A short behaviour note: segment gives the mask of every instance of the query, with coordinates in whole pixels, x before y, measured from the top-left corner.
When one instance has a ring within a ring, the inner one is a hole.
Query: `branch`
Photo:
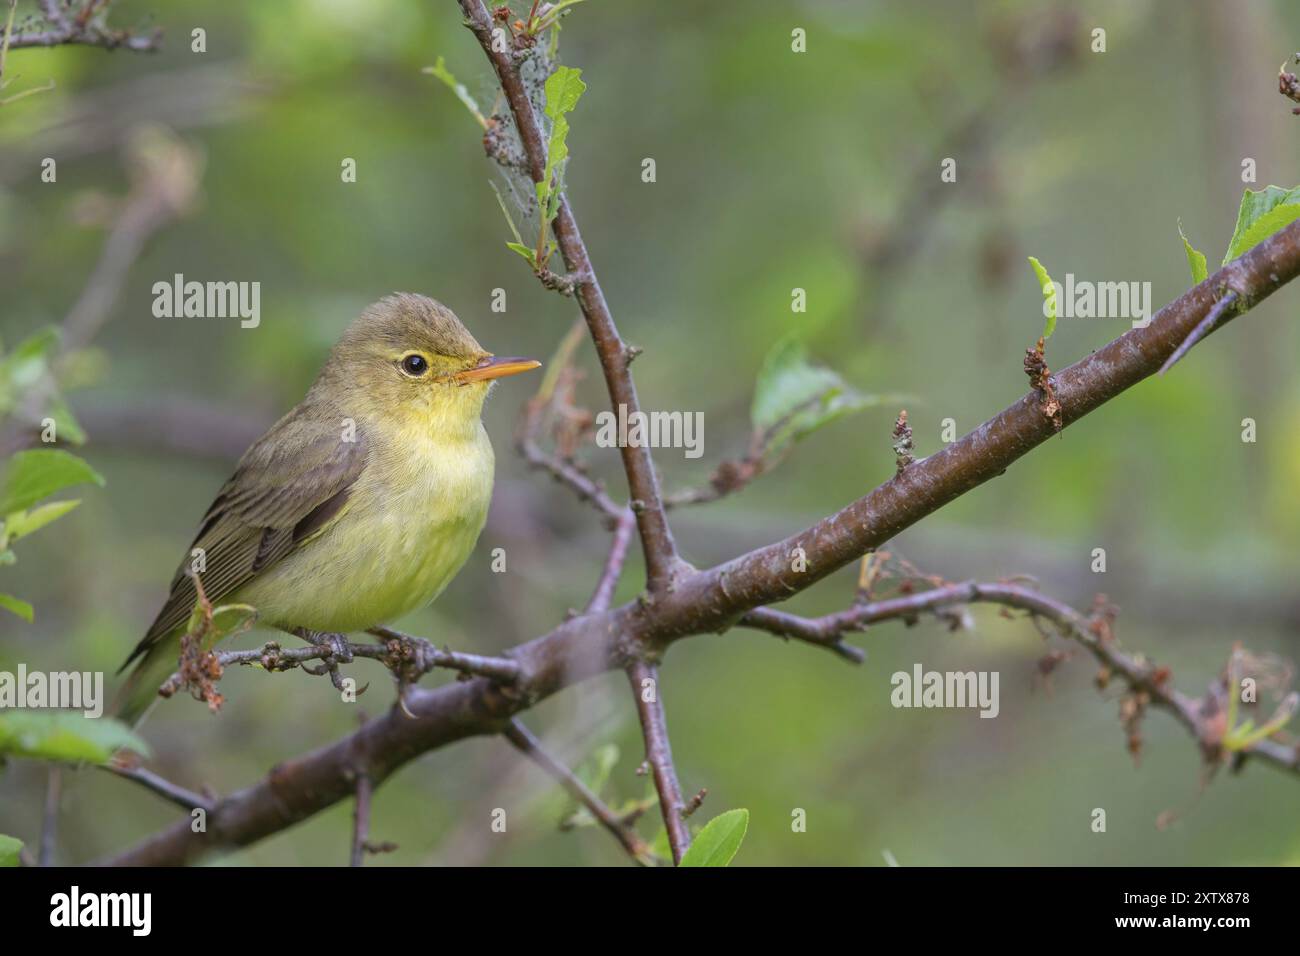
[[[465,675],[483,676],[502,683],[511,683],[518,679],[520,672],[519,664],[507,657],[490,657],[438,648],[426,640],[409,635],[387,626],[379,626],[368,630],[371,634],[402,645],[398,650],[412,649],[415,655],[413,663],[421,674],[438,667],[456,670]],[[360,656],[370,656],[371,650],[368,646],[363,646],[357,650]],[[391,644],[383,649],[391,655],[394,651]]]
[[[629,416],[639,412],[639,403],[630,370],[631,352],[616,328],[566,196],[560,196],[553,226],[554,235],[568,272],[573,279],[573,290],[595,345],[613,408],[625,407]],[[643,548],[650,592],[666,588],[681,562],[668,524],[649,448],[623,444],[620,450]],[[494,50],[490,17],[481,0],[459,0],[466,20],[497,74],[521,139],[528,173],[534,183],[543,182],[546,164],[546,147],[542,129],[511,52]]]
[[[1219,299],[1205,316],[1160,368],[1160,375],[1165,374],[1179,361],[1200,341],[1214,329],[1237,301],[1236,292],[1229,291]]]
[[[358,766],[369,772],[376,786],[399,767],[423,753],[473,735],[502,733],[511,716],[567,687],[607,670],[626,667],[649,647],[665,648],[685,636],[725,630],[754,608],[790,597],[1002,472],[1035,447],[1057,434],[1033,391],[961,439],[929,457],[913,463],[867,495],[798,534],[708,570],[682,572],[670,590],[605,611],[576,617],[508,653],[521,670],[510,691],[486,677],[410,692],[403,705],[340,740],[282,764],[266,778],[217,802],[205,833],[193,833],[184,820],[107,861],[120,864],[180,864],[217,849],[248,845],[290,826],[351,795]],[[1255,305],[1300,274],[1300,224],[1289,225],[1159,311],[1148,327],[1131,331],[1055,375],[1063,425],[1069,425],[1157,371],[1209,312],[1224,284],[1236,292],[1244,305]],[[1295,750],[1265,739],[1248,751],[1255,758],[1296,773]],[[790,555],[796,546],[805,549],[806,571],[793,572]]]
[[[368,837],[373,787],[369,777],[363,773],[358,776],[356,781],[354,815],[354,824],[350,866],[361,867],[364,862],[364,856],[368,848]]]
[[[213,812],[215,801],[211,798],[185,789],[142,767],[112,763],[100,765],[106,770],[122,778],[134,781],[152,791],[166,800],[188,811],[201,808],[206,812]]]
[[[55,845],[57,840],[58,820],[62,791],[62,767],[56,763],[49,766],[46,796],[44,808],[44,816],[37,862],[38,866],[49,866],[53,864]]]
[[[649,846],[637,834],[627,819],[615,813],[584,783],[565,766],[549,754],[537,739],[519,721],[511,720],[504,731],[504,735],[515,747],[534,761],[591,813],[594,818],[612,834],[635,861],[643,865],[653,862],[654,858]]]
[[[486,678],[409,692],[402,705],[343,739],[280,765],[269,777],[221,800],[210,815],[208,831],[196,834],[183,821],[107,861],[115,864],[176,865],[216,849],[245,846],[290,826],[350,795],[359,760],[377,786],[388,774],[420,754],[473,735],[500,733],[514,714],[564,688],[615,667],[627,667],[640,643],[667,644],[688,635],[723,631],[755,607],[791,596],[1009,467],[1018,458],[1057,433],[1030,393],[959,441],[909,467],[861,499],[797,535],[708,570],[684,574],[672,591],[647,602],[635,601],[602,613],[581,615],[508,652],[521,669],[510,693]],[[1244,302],[1257,303],[1300,273],[1300,225],[1297,221],[1254,248],[1161,310],[1146,328],[1132,330],[1056,375],[1064,422],[1068,425],[1155,372],[1209,311],[1223,282],[1242,292]],[[1250,751],[1265,762],[1296,772],[1297,762],[1293,749],[1265,740]],[[808,569],[799,576],[790,571],[790,551],[804,546]]]
[[[666,828],[674,864],[679,864],[691,841],[690,832],[685,820],[686,806],[674,766],[660,691],[657,666],[641,661],[634,661],[628,666],[627,671],[642,728],[647,758],[659,796],[661,811]],[[650,700],[646,699],[645,681],[651,681]]]
[[[585,610],[587,614],[607,611],[610,605],[625,563],[635,523],[629,510],[624,509],[616,521],[613,540],[598,584]]]
[[[557,481],[569,486],[580,500],[592,504],[605,518],[618,520],[627,509],[614,501],[605,491],[600,482],[590,477],[578,464],[557,454],[548,454],[541,447],[536,438],[535,416],[528,412],[516,438],[516,447],[520,454],[531,467],[548,472]]]
[[[357,657],[381,661],[397,678],[403,688],[434,668],[448,668],[469,676],[482,676],[508,685],[519,677],[518,663],[505,657],[495,658],[437,648],[429,641],[380,625],[368,632],[386,640],[384,645],[349,642],[338,635],[324,635],[314,640],[304,634],[296,634],[311,643],[304,647],[284,648],[274,640],[254,649],[203,652],[202,662],[186,662],[160,686],[159,695],[168,699],[182,690],[190,690],[197,699],[208,702],[213,711],[220,708],[221,700],[214,692],[214,684],[221,679],[225,668],[234,665],[257,665],[269,672],[286,671],[301,667],[315,676],[329,675],[335,687],[342,688],[338,665]],[[324,662],[321,668],[312,670],[307,663],[316,660]]]
[[[803,618],[766,608],[750,611],[740,623],[828,645],[845,632],[864,630],[869,625],[889,620],[914,620],[920,613],[958,604],[989,603],[1022,610],[1055,623],[1061,635],[1082,645],[1110,672],[1120,675],[1133,690],[1147,693],[1152,703],[1168,712],[1193,733],[1204,748],[1218,744],[1207,736],[1201,704],[1172,688],[1168,670],[1123,653],[1114,640],[1102,614],[1086,616],[1075,609],[1036,590],[1015,584],[966,582],[941,586],[922,592],[872,602],[817,618]],[[1269,741],[1270,759],[1276,759],[1300,773],[1293,750]]]
[[[1032,449],[1058,434],[1057,422],[1066,427],[1156,372],[1203,320],[1218,300],[1217,290],[1226,286],[1238,293],[1238,310],[1215,327],[1219,329],[1300,274],[1300,223],[1293,223],[1230,263],[1162,309],[1146,328],[1135,328],[1053,376],[1060,409],[1053,418],[1044,414],[1035,390],[941,451],[910,465],[865,496],[798,533],[709,570],[686,576],[663,602],[681,611],[681,636],[718,627],[718,623],[736,619],[754,607],[782,601],[879,546],[928,515],[1001,473]],[[806,557],[805,563],[791,561],[798,548]]]
[[[47,29],[20,33],[11,37],[9,46],[13,49],[67,45],[93,46],[111,50],[120,48],[138,52],[156,52],[160,47],[163,34],[160,29],[143,34],[127,30],[118,30],[107,27],[102,20],[109,4],[100,0],[88,0],[74,13],[61,7],[58,0],[41,0],[43,14],[49,25]]]
[[[863,627],[839,623],[839,618],[851,614],[851,611],[816,619],[808,619],[771,608],[763,607],[749,611],[738,621],[740,625],[767,632],[782,638],[800,640],[811,645],[824,648],[853,663],[860,664],[867,658],[862,649],[843,643],[842,636],[847,631],[863,630]]]

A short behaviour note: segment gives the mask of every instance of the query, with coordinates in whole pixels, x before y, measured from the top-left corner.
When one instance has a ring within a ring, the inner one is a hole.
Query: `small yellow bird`
[[[168,599],[122,669],[139,661],[117,697],[117,716],[132,723],[139,719],[157,697],[158,688],[177,667],[180,640],[198,596],[191,573],[196,570],[210,602],[252,604],[264,626],[331,634],[358,631],[395,619],[434,600],[467,560],[485,523],[493,485],[494,453],[479,416],[493,380],[539,367],[534,359],[496,357],[484,350],[450,309],[427,297],[406,293],[389,296],[367,308],[344,333],[306,397],[249,448],[207,512],[189,553],[174,577]]]

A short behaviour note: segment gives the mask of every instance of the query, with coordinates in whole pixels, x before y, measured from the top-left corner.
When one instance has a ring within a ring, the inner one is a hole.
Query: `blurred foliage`
[[[667,490],[703,483],[718,460],[745,452],[754,384],[772,347],[795,332],[813,360],[869,394],[908,393],[918,457],[938,451],[946,418],[962,434],[1025,393],[1021,356],[1043,329],[1042,295],[1014,266],[1032,251],[1062,276],[1152,282],[1157,305],[1188,288],[1187,258],[1168,237],[1179,221],[1206,245],[1233,232],[1243,155],[1256,159],[1262,182],[1298,182],[1294,119],[1269,84],[1300,26],[1300,10],[1278,1],[1235,5],[1236,40],[1217,29],[1213,6],[1162,0],[694,4],[587,1],[565,19],[560,56],[589,84],[568,136],[567,189],[621,332],[645,351],[634,367],[644,408],[705,412],[705,459],[657,453]],[[120,1],[113,22],[162,26],[164,50],[148,57],[86,49],[14,50],[8,65],[27,84],[56,86],[0,109],[0,334],[15,344],[62,320],[100,256],[105,222],[132,186],[122,149],[142,123],[167,126],[205,155],[201,205],[145,247],[97,344],[108,365],[69,400],[89,439],[77,452],[108,480],[73,513],[30,538],[3,585],[41,609],[35,624],[0,615],[0,667],[115,671],[158,609],[177,561],[236,456],[215,442],[202,458],[166,450],[166,431],[127,434],[119,411],[199,402],[268,424],[300,398],[338,334],[364,305],[393,290],[425,291],[452,306],[489,350],[548,356],[575,316],[573,301],[545,291],[508,250],[479,129],[429,66],[443,62],[486,114],[495,102],[491,72],[451,0]],[[750,815],[740,864],[983,864],[1300,864],[1295,780],[1257,767],[1204,784],[1196,746],[1166,715],[1150,716],[1140,763],[1130,759],[1111,695],[1095,691],[1089,660],[1077,653],[1044,680],[1035,664],[1046,649],[1031,625],[977,608],[974,634],[930,621],[872,629],[865,666],[740,630],[678,644],[663,664],[663,693],[684,789],[709,788],[700,819],[743,805]],[[914,562],[951,579],[1033,573],[1047,591],[1085,607],[1100,589],[1121,607],[1120,640],[1170,666],[1180,688],[1197,694],[1227,666],[1232,641],[1297,659],[1300,415],[1294,287],[1284,289],[1177,366],[1077,423],[999,478],[899,537]],[[526,390],[504,382],[485,411],[498,452],[498,489],[489,525],[471,562],[436,604],[399,625],[457,649],[493,653],[543,632],[588,598],[609,538],[582,506],[514,460],[508,440]],[[501,740],[474,740],[420,758],[375,792],[372,837],[400,845],[373,863],[619,863],[623,852],[599,826],[560,832],[554,785]],[[356,728],[324,679],[235,668],[222,679],[219,716],[181,695],[158,706],[144,730],[157,772],[193,789],[237,790],[285,759]],[[836,419],[797,445],[779,468],[727,500],[673,515],[685,556],[703,566],[795,531],[893,474],[889,411]],[[613,806],[645,798],[639,736],[623,676],[615,673],[541,704],[525,721],[572,766],[612,744],[622,753],[603,786]],[[59,853],[84,861],[153,832],[164,822],[156,800],[104,773],[68,779]],[[889,675],[922,660],[928,669],[1000,669],[1001,716],[891,709]],[[153,318],[151,285],[179,273],[190,279],[262,282],[262,324]],[[346,861],[352,809],[343,804],[231,858],[232,863],[331,864]],[[0,833],[38,834],[43,778],[36,763],[14,760],[0,777]],[[1030,70],[1019,39],[1068,15],[1084,50],[1046,75]],[[1051,343],[1055,369],[1122,334],[1128,321],[1061,318]],[[816,614],[845,606],[855,583],[847,569],[792,602],[791,610]],[[953,149],[959,176],[920,217],[899,214],[937,172]],[[898,220],[919,230],[911,253],[880,268],[872,257]],[[393,700],[382,669],[362,660],[350,672],[373,683],[359,707],[379,711]],[[582,400],[602,408],[603,383],[584,344]],[[592,469],[621,490],[617,454],[591,452]],[[1092,25],[1108,29],[1107,53],[1086,51]],[[1262,102],[1248,111],[1234,92],[1243,77]],[[632,563],[617,598],[635,595],[642,571]],[[1107,574],[1088,571],[1094,547],[1108,549]],[[1108,810],[1108,834],[1090,832],[1094,807]],[[507,834],[488,828],[496,807],[510,811]],[[507,575],[489,569],[495,547],[510,553]],[[1176,76],[1189,76],[1197,95],[1169,95]],[[973,137],[956,149],[951,134],[974,117]],[[790,52],[792,28],[807,30],[807,53]],[[58,159],[57,183],[40,181],[45,156]],[[207,53],[190,52],[190,31],[207,30]],[[791,809],[807,811],[807,832],[791,831]],[[807,312],[790,311],[794,288],[807,290]],[[1259,441],[1242,443],[1243,418],[1257,422]],[[643,159],[655,159],[657,182],[641,182]]]

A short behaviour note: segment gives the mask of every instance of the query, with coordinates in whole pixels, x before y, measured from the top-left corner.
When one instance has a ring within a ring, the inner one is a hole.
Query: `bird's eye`
[[[401,362],[402,369],[408,374],[414,376],[421,376],[428,370],[429,365],[426,359],[422,356],[418,354],[412,354],[404,357]]]

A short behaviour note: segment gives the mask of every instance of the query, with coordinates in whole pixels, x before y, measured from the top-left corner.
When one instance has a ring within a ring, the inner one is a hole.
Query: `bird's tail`
[[[159,688],[176,669],[178,652],[175,640],[160,640],[150,647],[136,663],[120,687],[108,713],[132,727],[137,727],[158,699]]]

